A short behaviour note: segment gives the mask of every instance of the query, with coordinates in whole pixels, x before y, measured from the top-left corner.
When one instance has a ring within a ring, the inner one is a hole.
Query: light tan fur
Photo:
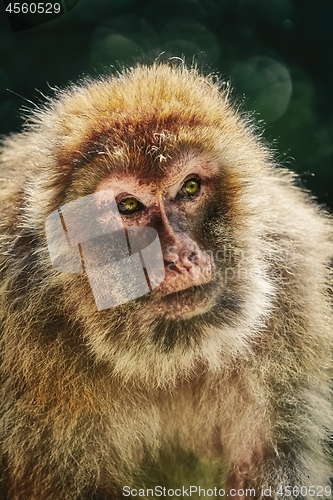
[[[123,497],[122,489],[125,484],[137,489],[153,485],[155,471],[162,473],[156,483],[162,486],[175,461],[199,464],[197,484],[202,486],[208,471],[217,472],[210,488],[240,489],[255,488],[257,498],[285,498],[277,493],[279,486],[328,488],[332,465],[327,446],[333,423],[331,384],[332,368],[332,306],[331,299],[332,219],[304,192],[294,185],[294,174],[278,166],[251,121],[234,107],[227,92],[216,80],[182,64],[158,63],[124,70],[120,75],[87,80],[63,90],[29,117],[22,132],[3,140],[0,161],[2,219],[0,249],[2,399],[0,433],[2,464],[1,500],[109,500]],[[196,299],[179,293],[190,284],[190,276],[172,282],[169,270],[162,285],[145,296],[105,311],[97,311],[86,275],[63,274],[52,269],[45,234],[45,219],[56,209],[73,200],[110,187],[117,193],[138,191],[151,208],[124,225],[152,225],[158,217],[160,238],[165,259],[170,262],[168,246],[175,248],[174,266],[208,270],[208,280],[219,288]],[[171,208],[183,178],[195,170],[205,179],[199,201]],[[199,263],[179,262],[180,249],[190,246],[200,253]],[[174,473],[167,486],[175,487],[180,474]],[[174,302],[166,302],[170,293],[176,292]],[[263,497],[262,490],[271,487],[271,494]],[[247,495],[239,492],[233,497],[240,500]],[[175,230],[175,222],[187,230]]]

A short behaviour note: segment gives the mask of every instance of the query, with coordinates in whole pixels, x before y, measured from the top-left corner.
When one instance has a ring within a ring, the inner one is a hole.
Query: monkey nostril
[[[191,252],[188,257],[188,260],[192,263],[193,263],[197,262],[198,258],[197,257],[197,253],[195,252]]]
[[[180,255],[180,262],[182,266],[190,268],[194,265],[197,265],[199,261],[198,257],[198,253],[193,251],[182,251]]]
[[[164,259],[164,264],[167,269],[171,271],[174,270],[179,270],[177,263],[172,260]]]

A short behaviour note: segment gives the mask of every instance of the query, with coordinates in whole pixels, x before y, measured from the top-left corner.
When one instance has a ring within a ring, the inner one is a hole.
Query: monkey
[[[296,175],[280,164],[251,117],[238,106],[224,81],[193,66],[171,60],[138,65],[95,79],[87,78],[60,90],[28,113],[22,131],[3,139],[1,147],[1,238],[0,242],[1,331],[1,500],[115,500],[125,497],[232,497],[236,499],[331,498],[330,478],[333,468],[328,444],[333,427],[332,390],[332,217],[298,182]]]

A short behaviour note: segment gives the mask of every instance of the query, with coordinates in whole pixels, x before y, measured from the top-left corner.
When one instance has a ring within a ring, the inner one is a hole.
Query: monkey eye
[[[126,198],[122,200],[118,203],[118,208],[120,212],[120,213],[128,215],[136,212],[142,208],[142,207],[141,203],[136,199],[131,197],[130,198]]]
[[[191,178],[187,180],[186,180],[183,186],[179,192],[178,194],[181,196],[192,196],[196,194],[197,194],[200,189],[200,180],[197,178]]]

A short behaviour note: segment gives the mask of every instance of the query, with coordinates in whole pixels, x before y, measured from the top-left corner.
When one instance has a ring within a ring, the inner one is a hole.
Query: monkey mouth
[[[181,290],[175,291],[159,296],[156,306],[163,311],[165,315],[173,317],[186,315],[188,313],[193,314],[201,314],[208,311],[212,307],[217,291],[217,284],[212,281],[207,283],[198,285],[193,285]]]

